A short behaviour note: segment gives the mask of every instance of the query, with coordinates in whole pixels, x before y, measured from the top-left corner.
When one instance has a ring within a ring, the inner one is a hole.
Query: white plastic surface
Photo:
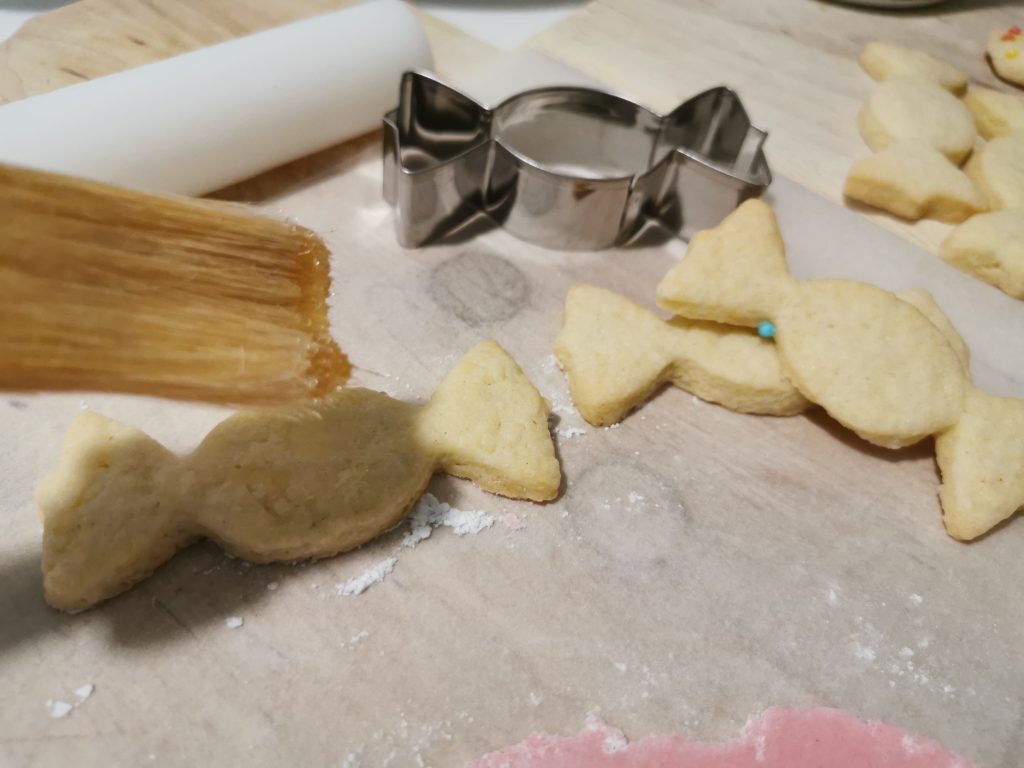
[[[378,127],[383,114],[397,103],[400,74],[405,70],[433,65],[425,34],[413,14],[397,0],[379,0],[328,13],[0,107],[0,162],[65,173],[152,191],[204,194]]]

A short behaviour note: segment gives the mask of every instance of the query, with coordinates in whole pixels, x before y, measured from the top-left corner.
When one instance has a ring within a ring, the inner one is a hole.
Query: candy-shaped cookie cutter
[[[547,87],[526,91],[489,108],[428,73],[413,71],[402,76],[399,105],[384,117],[384,197],[395,209],[396,234],[403,247],[417,247],[452,232],[483,213],[522,239],[545,247],[571,250],[600,249],[629,242],[652,221],[684,237],[717,224],[745,199],[762,194],[772,179],[762,148],[767,133],[753,126],[736,93],[722,86],[700,93],[664,116],[621,96],[585,87]]]

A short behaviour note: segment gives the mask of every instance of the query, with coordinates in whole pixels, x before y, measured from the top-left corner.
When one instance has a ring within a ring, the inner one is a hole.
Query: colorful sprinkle
[[[776,329],[774,323],[767,321],[763,321],[757,326],[757,330],[760,337],[766,339],[774,338]]]
[[[1019,55],[1019,51],[1016,49],[1011,49],[1005,52],[1005,58],[1013,60],[1013,59],[1017,59]]]
[[[1001,38],[1001,40],[1006,41],[1012,41],[1022,34],[1020,26],[1012,26]]]

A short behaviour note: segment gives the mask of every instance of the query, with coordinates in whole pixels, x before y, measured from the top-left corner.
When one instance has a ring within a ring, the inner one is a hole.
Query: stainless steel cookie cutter
[[[762,194],[772,179],[762,148],[767,133],[753,126],[736,93],[722,86],[703,92],[663,116],[623,97],[584,87],[548,87],[525,91],[490,109],[426,72],[408,72],[402,77],[399,106],[384,117],[384,197],[395,209],[397,238],[404,247],[416,247],[447,234],[483,212],[520,238],[553,249],[600,249],[629,242],[651,221],[685,237],[716,224],[746,198]]]

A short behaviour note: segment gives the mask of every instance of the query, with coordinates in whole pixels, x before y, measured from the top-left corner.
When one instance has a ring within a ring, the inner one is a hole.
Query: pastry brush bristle
[[[237,404],[270,404],[317,396],[345,382],[350,365],[330,336],[326,313],[330,280],[327,249],[311,231],[250,213],[240,205],[151,195],[47,173],[0,166],[0,388],[11,390],[84,390],[113,391]]]

